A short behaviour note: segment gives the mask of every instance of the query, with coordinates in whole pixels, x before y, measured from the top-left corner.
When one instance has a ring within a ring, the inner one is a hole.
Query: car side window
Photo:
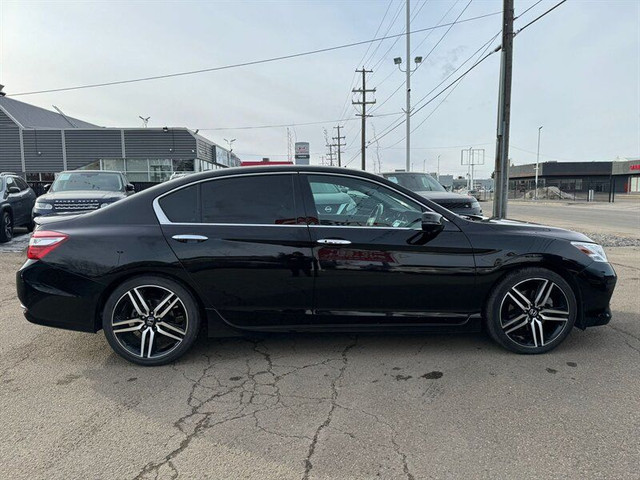
[[[6,177],[6,190],[8,191],[10,187],[12,187],[16,186],[15,179],[14,181],[13,177]]]
[[[200,223],[199,206],[199,184],[195,184],[175,191],[163,197],[159,200],[159,204],[167,218],[172,222],[177,223]]]
[[[17,177],[14,178],[16,184],[20,189],[22,191],[27,190],[29,187],[27,183],[21,178]]]
[[[420,227],[423,207],[417,203],[394,191],[378,183],[346,176],[318,175],[307,175],[318,223],[322,225],[357,226],[404,228]]]
[[[201,197],[202,223],[259,224],[282,225],[297,224],[294,188],[294,175],[290,174],[240,176],[209,181],[201,183]]]

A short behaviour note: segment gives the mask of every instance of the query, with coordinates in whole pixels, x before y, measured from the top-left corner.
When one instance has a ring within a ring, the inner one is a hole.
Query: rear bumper
[[[28,260],[16,274],[16,283],[18,297],[24,308],[24,314],[27,320],[36,324],[72,330],[88,332],[95,332],[100,329],[98,310],[99,301],[104,290],[105,286],[88,279],[50,266],[40,261]]]
[[[581,311],[581,315],[576,324],[577,327],[584,328],[608,324],[612,317],[610,306],[610,300],[614,290],[617,280],[617,276],[614,269],[609,263],[599,262],[594,262],[575,277],[580,290]]]

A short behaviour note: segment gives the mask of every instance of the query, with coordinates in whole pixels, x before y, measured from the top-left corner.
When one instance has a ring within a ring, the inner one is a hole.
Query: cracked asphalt
[[[0,479],[137,479],[174,478],[249,479],[593,478],[638,479],[640,450],[640,247],[608,248],[609,257],[621,278],[612,303],[614,318],[609,326],[574,332],[557,350],[541,356],[518,356],[498,348],[483,335],[286,335],[217,340],[201,338],[194,349],[175,365],[148,369],[127,363],[112,352],[102,334],[92,335],[39,327],[24,321],[15,294],[14,275],[25,254],[0,253]]]

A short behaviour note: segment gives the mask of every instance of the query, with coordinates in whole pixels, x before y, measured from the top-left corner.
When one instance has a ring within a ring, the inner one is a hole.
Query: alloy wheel
[[[7,213],[6,212],[4,221],[5,237],[9,240],[11,240],[13,231],[11,216]]]
[[[544,347],[559,337],[565,329],[569,321],[571,312],[568,299],[564,291],[553,281],[543,278],[532,278],[520,282],[510,288],[502,300],[500,310],[500,325],[505,335],[512,341],[520,346],[530,348]]]
[[[156,359],[167,355],[178,347],[184,339],[188,328],[188,317],[187,310],[183,302],[177,294],[169,289],[158,285],[141,285],[129,290],[119,298],[114,307],[111,321],[112,331],[118,343],[130,353],[141,358],[150,359]]]

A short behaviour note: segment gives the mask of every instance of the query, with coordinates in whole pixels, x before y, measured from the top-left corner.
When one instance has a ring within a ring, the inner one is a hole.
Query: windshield
[[[409,174],[385,175],[385,178],[406,188],[414,192],[423,191],[435,191],[442,192],[447,191],[434,178],[427,174],[421,173],[416,173],[414,174]]]
[[[339,189],[336,185],[327,183],[311,183],[311,189],[313,194],[327,194],[340,193]]]
[[[92,172],[77,172],[72,173],[60,173],[50,188],[50,192],[79,191],[83,190],[102,191],[123,191],[124,187],[120,175],[116,173]]]

